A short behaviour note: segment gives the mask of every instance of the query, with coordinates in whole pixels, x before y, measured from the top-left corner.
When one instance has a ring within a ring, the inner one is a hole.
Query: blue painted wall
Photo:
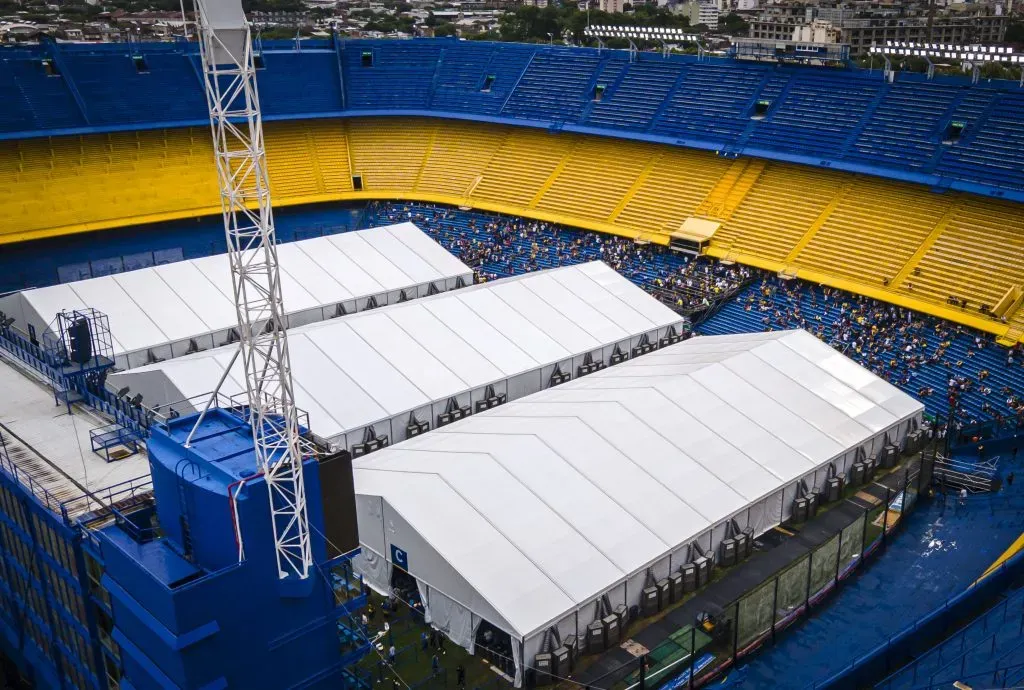
[[[106,668],[103,655],[116,654],[100,622],[104,606],[102,593],[90,578],[87,566],[89,548],[83,532],[61,509],[61,502],[38,486],[30,489],[27,477],[8,457],[3,435],[0,431],[0,649],[37,688],[106,688]],[[111,668],[116,677],[118,662],[112,658]]]
[[[116,639],[121,646],[125,677],[136,688],[215,688],[219,687],[342,688],[344,666],[360,656],[360,650],[344,650],[339,642],[338,622],[347,623],[350,612],[364,603],[358,588],[339,605],[327,561],[317,463],[311,460],[304,465],[313,558],[316,565],[306,581],[279,581],[266,484],[254,471],[256,467],[248,425],[232,414],[215,408],[207,415],[188,450],[182,446],[195,421],[195,415],[172,421],[167,430],[154,430],[149,444],[159,537],[145,523],[130,531],[115,525],[98,532],[106,568],[104,581],[113,602]],[[240,561],[235,532],[236,515],[244,546],[244,559]],[[231,505],[229,490],[239,498]]]

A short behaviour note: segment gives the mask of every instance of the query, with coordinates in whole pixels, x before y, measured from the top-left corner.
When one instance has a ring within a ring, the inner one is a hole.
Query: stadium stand
[[[904,690],[948,687],[959,681],[976,685],[998,683],[1003,687],[1017,687],[1024,678],[1024,590],[1010,591],[1004,599],[969,624],[876,685],[877,690]]]
[[[710,335],[804,328],[923,402],[930,416],[947,418],[953,413],[961,424],[1024,418],[1024,346],[1007,349],[995,346],[985,334],[870,298],[702,258],[693,260],[657,245],[639,245],[624,238],[571,230],[546,223],[422,204],[373,203],[363,222],[371,226],[411,220],[477,271],[484,280],[601,258],[650,293],[684,312],[710,313],[697,330]]]
[[[711,335],[803,327],[840,351],[924,402],[928,414],[949,419],[953,414],[963,424],[1024,416],[1024,351],[1019,344],[1009,349],[998,347],[982,333],[880,301],[824,287],[765,275],[757,284],[749,286],[700,325],[699,332]]]
[[[707,247],[711,256],[778,271],[918,309],[982,329],[1013,342],[1024,336],[1021,251],[1024,245],[1024,217],[1015,203],[949,192],[940,195],[920,186],[751,158],[726,159],[704,151],[585,135],[425,118],[352,118],[272,122],[266,128],[268,159],[278,206],[357,199],[402,199],[470,206],[666,244],[688,217],[709,218],[722,224]],[[195,163],[212,155],[204,129],[161,129],[157,130],[0,141],[0,207],[7,220],[4,242],[216,213],[218,201],[213,171]]]
[[[732,266],[673,252],[662,246],[650,244],[639,245],[625,238],[563,228],[547,223],[423,204],[371,204],[363,223],[370,226],[411,220],[476,271],[478,278],[483,281],[600,259],[610,265],[639,286],[680,311],[688,313],[704,309],[736,293],[751,277],[751,270],[741,266]]]
[[[265,41],[260,44],[259,84],[268,120],[367,114],[475,118],[606,134],[833,168],[1024,201],[1024,149],[1022,145],[1023,95],[1015,82],[994,80],[972,85],[967,78],[926,79],[922,74],[899,73],[890,84],[876,71],[798,67],[719,58],[641,53],[632,62],[624,51],[444,40],[339,40]],[[47,44],[38,47],[10,49],[0,54],[0,97],[8,106],[0,117],[0,138],[101,131],[126,126],[160,127],[200,125],[206,117],[193,43],[133,45]],[[947,136],[952,122],[965,125],[957,142]],[[754,117],[757,102],[768,104],[765,114]]]
[[[581,118],[596,70],[601,62],[599,56],[592,51],[573,52],[559,55],[542,52],[535,54],[502,110],[504,114],[525,119],[544,120],[554,122],[576,122]]]

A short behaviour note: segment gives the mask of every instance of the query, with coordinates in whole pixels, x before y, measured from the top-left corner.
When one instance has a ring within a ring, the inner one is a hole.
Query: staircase
[[[695,211],[695,215],[724,221],[728,220],[756,182],[768,163],[760,159],[744,158],[737,159],[726,173],[698,206]]]

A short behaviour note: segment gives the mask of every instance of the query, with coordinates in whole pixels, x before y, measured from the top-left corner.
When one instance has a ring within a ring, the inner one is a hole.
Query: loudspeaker
[[[89,362],[92,358],[92,352],[91,333],[89,321],[84,318],[79,318],[72,323],[68,330],[70,346],[70,352],[69,357],[72,362],[83,365]]]

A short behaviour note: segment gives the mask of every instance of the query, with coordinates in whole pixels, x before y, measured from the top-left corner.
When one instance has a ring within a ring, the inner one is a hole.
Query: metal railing
[[[1014,677],[1007,672],[1024,665],[1014,661],[1015,654],[1024,648],[1024,593],[1020,592],[1013,596],[1005,598],[973,621],[880,682],[875,688],[889,690],[894,687],[906,687],[923,690],[950,686],[953,680],[965,681],[969,678],[985,682],[987,687],[1003,687],[998,683]],[[1018,641],[1007,650],[1000,649],[998,657],[994,658],[1000,639],[1012,639]],[[996,628],[972,644],[969,639],[980,631],[987,632],[991,626]],[[986,669],[979,668],[985,661],[991,662]],[[924,669],[937,664],[936,668],[929,673]],[[1005,631],[1001,628],[1007,623],[1011,624]]]
[[[9,455],[5,433],[0,429],[0,470],[32,494],[41,505],[51,512],[61,517],[65,524],[72,525],[82,515],[104,511],[117,514],[116,504],[139,497],[152,492],[152,479],[148,476],[140,477],[122,482],[96,491],[83,491],[70,498],[58,498],[29,472],[19,467]]]
[[[1002,564],[990,574],[962,592],[950,598],[934,609],[885,639],[873,649],[852,659],[847,665],[827,678],[808,685],[804,690],[823,690],[827,688],[859,688],[873,683],[878,678],[884,678],[879,688],[891,688],[896,674],[905,672],[915,664],[920,665],[926,654],[936,647],[935,639],[970,615],[998,592],[1003,591],[1024,568],[1024,551]],[[946,642],[966,633],[966,628],[946,638]],[[991,675],[993,670],[989,669],[980,673]],[[1015,679],[1014,675],[1003,673],[1006,678]],[[949,687],[951,682],[942,686]],[[1000,671],[1010,670],[1004,667]]]
[[[994,486],[998,461],[998,455],[985,461],[971,462],[936,454],[933,471],[933,480],[937,485],[959,489],[964,488],[973,493],[991,492]]]

